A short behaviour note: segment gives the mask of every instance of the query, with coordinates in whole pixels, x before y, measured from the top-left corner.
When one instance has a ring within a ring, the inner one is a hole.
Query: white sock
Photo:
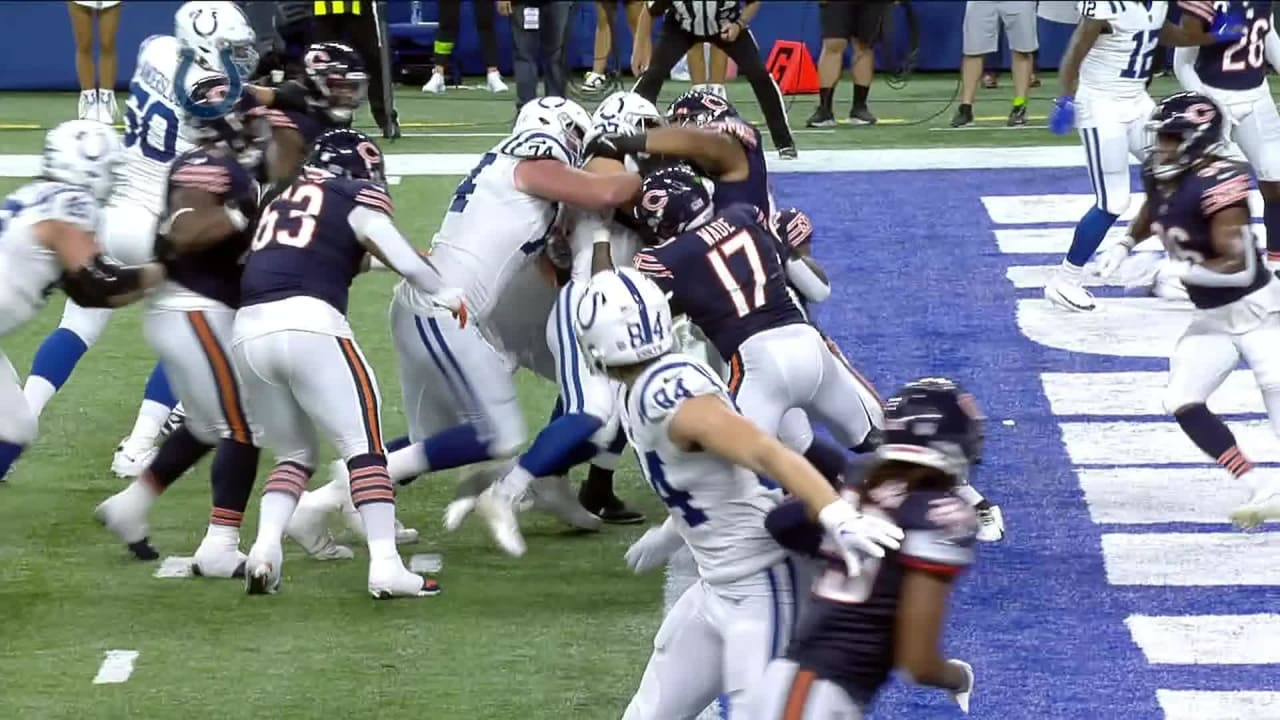
[[[505,476],[496,483],[494,487],[495,493],[499,493],[509,498],[515,499],[523,496],[535,478],[523,467],[517,464]]]
[[[421,443],[413,443],[408,446],[387,454],[387,470],[392,481],[397,482],[414,477],[431,470]]]
[[[171,411],[166,405],[152,400],[144,399],[140,406],[135,424],[126,442],[129,447],[149,447],[154,446],[163,426]]]
[[[364,524],[371,563],[398,556],[396,545],[395,514],[395,504],[386,502],[372,502],[363,504],[358,509]]]
[[[968,484],[963,484],[954,489],[955,494],[971,506],[976,506],[986,498],[972,486]]]
[[[1070,281],[1075,284],[1079,284],[1083,269],[1081,266],[1077,266],[1064,259],[1060,267],[1059,272],[1060,276]]]
[[[260,504],[260,514],[258,532],[255,544],[266,544],[279,545],[282,541],[285,528],[297,505],[297,498],[284,492],[268,492],[263,495]]]
[[[234,548],[238,548],[240,538],[239,529],[232,527],[221,525],[210,524],[207,529],[206,535],[202,544],[207,543],[215,545],[222,545]]]
[[[56,389],[47,379],[37,376],[29,376],[22,391],[32,412],[38,418],[47,404],[56,393]]]
[[[149,510],[154,504],[157,494],[154,488],[147,482],[141,478],[131,482],[120,494],[123,497],[128,497],[133,502],[137,503],[145,510]]]

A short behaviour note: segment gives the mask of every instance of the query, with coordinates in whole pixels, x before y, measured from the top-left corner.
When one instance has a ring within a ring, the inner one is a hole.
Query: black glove
[[[584,151],[584,157],[603,157],[623,161],[627,156],[646,152],[646,138],[644,134],[605,134],[593,138],[588,144]]]
[[[275,88],[275,96],[271,107],[281,110],[300,112],[306,112],[309,108],[307,100],[310,93],[304,84],[296,80],[286,80]]]

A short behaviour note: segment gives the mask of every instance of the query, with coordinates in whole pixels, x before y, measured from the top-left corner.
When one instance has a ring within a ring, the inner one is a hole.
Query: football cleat
[[[551,514],[570,526],[587,531],[598,531],[602,523],[601,518],[585,509],[570,488],[568,475],[535,479],[529,488],[528,492],[532,510]]]
[[[952,699],[965,714],[969,713],[971,698],[973,692],[975,681],[975,675],[971,665],[961,660],[955,659],[948,659],[945,664],[957,667],[963,670],[967,678],[967,683],[963,689],[952,691],[948,691]]]
[[[229,547],[220,543],[212,542],[210,538],[206,537],[194,554],[192,565],[192,571],[194,575],[208,578],[236,578],[243,577],[247,556],[236,547]]]
[[[371,563],[368,578],[368,591],[376,599],[389,599],[399,597],[425,597],[437,595],[441,592],[438,582],[433,579],[425,578],[406,569],[398,562]]]
[[[149,544],[148,506],[145,502],[140,489],[131,484],[128,488],[117,493],[98,505],[94,512],[94,517],[128,547],[137,559],[146,561],[158,559],[160,554]]]
[[[456,488],[454,500],[447,506],[443,522],[447,531],[452,532],[457,530],[474,509],[477,498],[499,478],[506,474],[512,465],[512,460],[497,466],[483,467],[470,472],[463,476]]]
[[[433,94],[440,94],[445,92],[446,88],[445,80],[443,74],[438,72],[433,72],[429,79],[422,88],[422,92]]]
[[[500,93],[507,92],[509,89],[503,80],[501,74],[498,70],[489,70],[486,76],[486,87],[489,92],[494,93]]]
[[[1280,485],[1273,483],[1266,483],[1260,485],[1253,493],[1249,500],[1232,511],[1230,515],[1231,522],[1238,527],[1245,530],[1251,530],[1256,528],[1266,521],[1280,519]]]
[[[318,490],[314,492],[305,492],[300,498],[297,506],[286,527],[286,535],[301,546],[311,557],[320,560],[341,560],[350,559],[355,556],[351,548],[337,543],[328,525],[328,518],[333,509],[331,505],[325,502]]]
[[[1044,291],[1045,298],[1059,308],[1072,312],[1093,312],[1097,306],[1091,293],[1083,287],[1055,275],[1046,285]]]
[[[1005,527],[1002,512],[998,505],[990,505],[986,507],[976,509],[979,525],[976,537],[978,541],[992,543],[1001,541],[1005,535]]]
[[[112,472],[118,477],[127,479],[138,478],[155,457],[159,449],[153,445],[138,447],[129,442],[129,437],[124,437],[118,445],[114,454],[111,467]]]
[[[489,487],[475,501],[475,510],[485,522],[494,540],[504,552],[515,557],[523,556],[526,551],[526,545],[520,531],[516,515],[516,508],[512,499],[505,494],[497,491],[496,487]]]
[[[279,545],[272,547],[263,547],[255,543],[251,549],[245,561],[244,573],[246,593],[250,595],[273,594],[279,592],[282,582],[283,551]]]

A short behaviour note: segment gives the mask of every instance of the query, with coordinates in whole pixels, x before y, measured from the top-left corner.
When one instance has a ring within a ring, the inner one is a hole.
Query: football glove
[[[1048,126],[1051,132],[1057,135],[1066,135],[1075,125],[1075,110],[1073,96],[1065,95],[1055,99],[1053,107],[1050,112]]]
[[[1095,271],[1098,277],[1106,279],[1114,275],[1130,254],[1130,248],[1124,242],[1117,242],[1101,252],[1095,262]]]
[[[1209,34],[1214,37],[1217,42],[1233,42],[1243,37],[1248,31],[1245,17],[1231,12],[1217,13],[1209,30]]]
[[[669,519],[662,525],[649,528],[638,540],[629,547],[624,556],[625,561],[629,569],[636,574],[646,573],[664,565],[674,553],[682,547],[683,540],[676,530],[673,521]]]
[[[904,536],[902,529],[889,521],[859,513],[850,503],[844,500],[838,500],[823,508],[818,515],[818,519],[837,546],[845,562],[848,576],[855,577],[860,574],[861,566],[860,554],[881,559],[887,549],[898,549]]]

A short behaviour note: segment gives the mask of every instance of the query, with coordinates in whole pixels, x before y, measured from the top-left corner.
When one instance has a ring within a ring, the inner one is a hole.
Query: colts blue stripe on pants
[[[579,351],[572,323],[572,297],[574,284],[571,280],[562,291],[556,309],[557,340],[560,344],[559,353],[559,377],[561,398],[563,402],[563,410],[565,414],[577,414],[583,412],[584,398],[579,367]]]

